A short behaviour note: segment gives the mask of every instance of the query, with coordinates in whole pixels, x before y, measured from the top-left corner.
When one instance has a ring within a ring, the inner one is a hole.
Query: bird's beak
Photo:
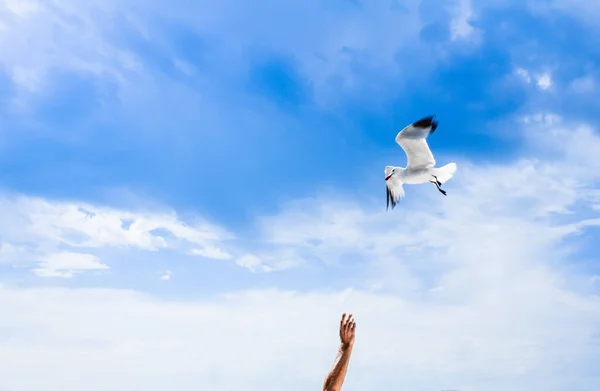
[[[392,174],[388,175],[385,179],[385,181],[389,180],[392,176],[394,174]]]

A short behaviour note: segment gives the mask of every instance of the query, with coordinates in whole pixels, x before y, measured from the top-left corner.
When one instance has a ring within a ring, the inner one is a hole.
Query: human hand
[[[346,316],[346,312],[342,316],[340,323],[340,337],[342,345],[347,346],[353,346],[355,337],[355,329],[356,325],[352,314]]]

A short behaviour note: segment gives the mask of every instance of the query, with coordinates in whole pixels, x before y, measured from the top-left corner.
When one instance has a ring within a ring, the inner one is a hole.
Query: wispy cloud
[[[107,267],[97,261],[95,255],[80,253],[56,253],[62,248],[72,249],[70,251],[94,251],[110,248],[130,248],[146,251],[157,251],[163,249],[172,249],[182,252],[191,251],[206,258],[225,259],[231,257],[219,246],[227,246],[226,242],[232,238],[231,234],[219,226],[198,220],[185,224],[174,213],[164,212],[134,212],[95,206],[80,202],[56,202],[35,198],[21,196],[19,197],[5,197],[0,200],[0,208],[4,217],[0,227],[4,257],[14,263],[29,263],[38,258],[43,267],[33,269],[37,274],[49,277],[63,275],[56,271],[65,269],[70,277],[73,270],[87,270]],[[65,259],[64,265],[59,261],[61,257]]]
[[[590,93],[596,91],[597,83],[596,79],[592,76],[585,76],[574,79],[571,84],[571,88],[576,92],[581,93]]]
[[[73,277],[75,273],[92,270],[105,270],[110,268],[106,265],[101,263],[96,256],[88,254],[69,252],[63,252],[59,253],[49,254],[43,256],[40,261],[39,267],[32,269],[32,272],[41,277],[61,277],[68,278]]]
[[[470,23],[470,19],[473,15],[473,11],[471,7],[471,0],[460,0],[459,3],[458,10],[455,17],[451,20],[451,35],[452,39],[471,38],[476,31],[474,27]]]
[[[120,91],[113,97],[130,106],[134,106],[131,80],[144,80],[143,90],[150,91],[157,83],[164,85],[164,76],[175,81],[193,77],[188,82],[192,88],[209,86],[207,75],[224,84],[229,80],[242,81],[255,62],[259,66],[273,55],[283,55],[293,59],[303,83],[311,84],[317,102],[330,105],[340,91],[358,92],[368,86],[358,74],[365,71],[390,76],[398,75],[398,66],[414,69],[410,62],[399,62],[397,56],[399,49],[422,54],[420,70],[428,66],[426,53],[419,46],[419,33],[424,26],[440,25],[443,30],[449,30],[440,39],[467,37],[474,32],[469,20],[472,13],[470,1],[458,1],[443,15],[432,20],[429,13],[419,14],[420,1],[409,1],[398,7],[386,0],[355,4],[347,2],[328,3],[292,1],[284,6],[269,0],[247,6],[240,3],[225,3],[213,8],[209,19],[200,11],[210,4],[201,2],[194,5],[196,12],[191,12],[186,1],[171,2],[168,7],[159,3],[142,7],[137,4],[117,1],[84,3],[63,0],[56,2],[33,0],[25,2],[5,1],[4,27],[1,56],[3,65],[18,88],[20,108],[24,107],[24,94],[36,92],[51,87],[48,78],[55,77],[58,71],[65,70],[118,83]],[[309,26],[295,16],[303,13],[314,15]],[[200,55],[193,50],[180,50],[187,44],[192,44],[204,54]],[[255,11],[260,8],[269,8],[269,14]],[[234,31],[227,26],[237,25]]]
[[[518,280],[503,279],[510,284],[475,291],[480,294],[460,303],[444,300],[407,300],[399,297],[361,291],[343,292],[301,294],[276,290],[241,292],[223,297],[214,302],[178,303],[164,302],[128,291],[47,289],[0,289],[0,302],[5,314],[0,323],[12,339],[1,341],[0,358],[9,375],[0,378],[0,386],[10,389],[18,386],[36,390],[48,382],[64,389],[79,389],[89,383],[89,376],[96,375],[95,386],[100,389],[129,385],[157,391],[168,384],[183,388],[202,387],[218,390],[236,388],[275,390],[283,384],[292,391],[319,385],[336,349],[336,314],[351,307],[358,318],[359,335],[347,383],[357,389],[368,384],[378,387],[393,383],[405,388],[420,389],[426,377],[429,385],[438,389],[446,388],[503,390],[507,387],[523,391],[535,388],[558,390],[578,384],[585,389],[598,385],[597,379],[586,377],[585,361],[598,359],[593,333],[599,317],[597,300],[578,297],[550,286],[546,275],[522,275]],[[60,366],[68,365],[80,376],[57,376]],[[404,376],[398,376],[398,367],[403,368]],[[39,376],[24,376],[32,371]],[[206,348],[213,354],[203,354]],[[82,360],[81,356],[95,358]]]

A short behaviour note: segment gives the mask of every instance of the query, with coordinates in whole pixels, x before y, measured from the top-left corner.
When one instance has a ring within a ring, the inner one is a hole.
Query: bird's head
[[[390,179],[390,178],[398,172],[397,168],[396,168],[392,166],[386,166],[385,169],[385,179],[386,181]]]

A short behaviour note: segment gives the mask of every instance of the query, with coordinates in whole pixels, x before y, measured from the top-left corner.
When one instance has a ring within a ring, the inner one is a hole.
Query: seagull
[[[435,116],[430,116],[421,119],[407,126],[400,131],[396,137],[395,141],[404,151],[407,157],[407,164],[406,168],[391,166],[385,166],[385,175],[387,198],[387,205],[386,209],[388,209],[390,204],[394,208],[399,200],[403,198],[405,193],[403,188],[403,184],[421,184],[429,182],[434,184],[438,190],[445,196],[448,194],[441,188],[442,184],[446,182],[453,177],[457,169],[456,163],[450,163],[442,167],[435,168],[436,161],[427,143],[426,138],[436,130],[438,126],[438,122],[434,120]]]

